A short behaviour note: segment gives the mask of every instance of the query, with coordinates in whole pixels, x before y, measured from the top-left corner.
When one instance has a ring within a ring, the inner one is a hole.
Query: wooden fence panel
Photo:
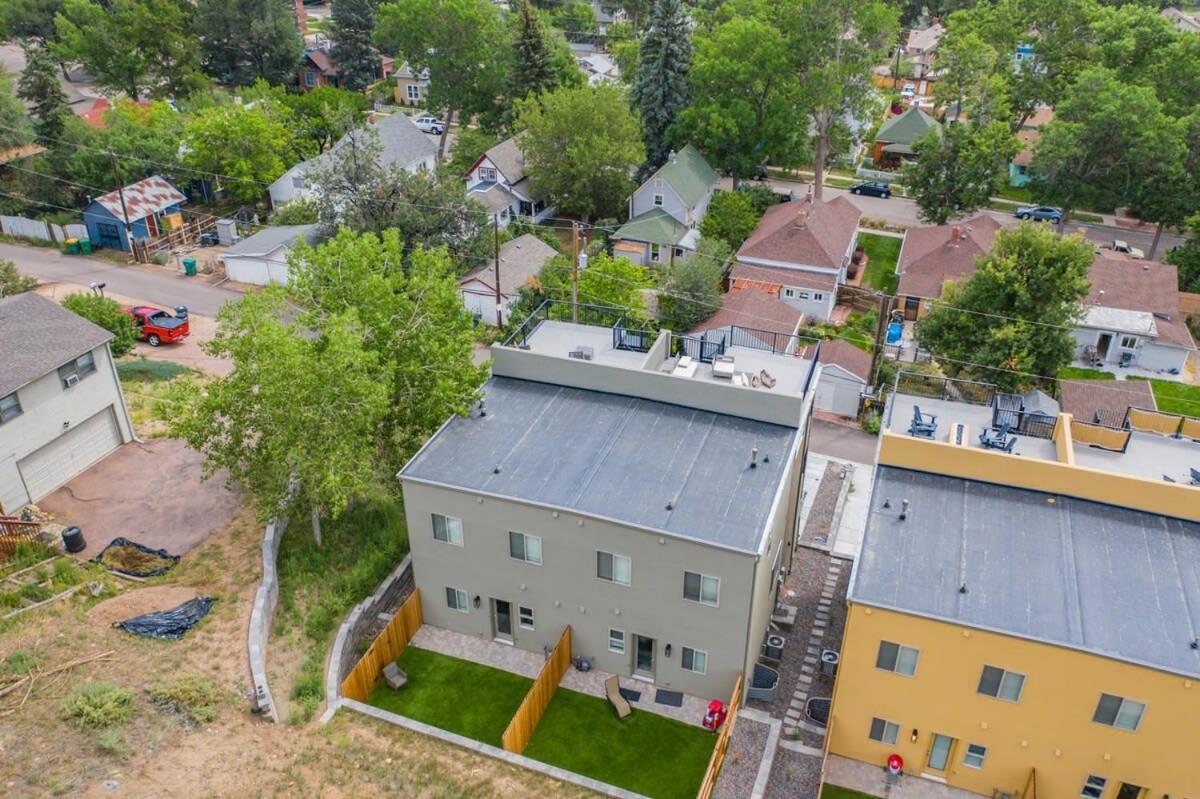
[[[31,542],[37,540],[41,532],[41,525],[36,522],[25,522],[16,517],[0,516],[0,562],[6,560],[15,550],[18,545],[25,542]]]
[[[714,789],[726,754],[736,718],[742,700],[743,682],[743,676],[739,674],[728,708],[728,714],[718,736],[709,764],[697,795],[697,799],[710,799]]]
[[[341,683],[340,691],[343,696],[362,702],[366,701],[374,688],[385,666],[395,661],[402,653],[423,622],[419,588],[414,588],[413,592]]]
[[[571,661],[571,628],[569,624],[564,630],[559,641],[546,661],[526,696],[511,720],[502,737],[504,749],[519,754],[526,748]]]
[[[1200,293],[1179,292],[1179,300],[1180,312],[1186,315],[1200,314]]]

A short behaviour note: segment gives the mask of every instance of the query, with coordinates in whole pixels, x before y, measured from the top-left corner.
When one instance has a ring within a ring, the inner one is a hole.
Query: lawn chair
[[[929,438],[932,438],[936,430],[936,415],[923,415],[918,406],[914,406],[913,418],[908,431],[910,435]]]
[[[768,389],[774,388],[777,383],[777,379],[764,369],[759,372],[760,381],[762,386]]]
[[[617,675],[611,675],[605,682],[606,697],[617,713],[620,720],[630,715],[631,709],[628,702],[620,692],[619,681]]]

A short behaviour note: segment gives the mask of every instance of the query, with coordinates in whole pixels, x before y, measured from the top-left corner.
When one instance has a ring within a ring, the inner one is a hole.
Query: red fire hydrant
[[[702,723],[705,728],[714,732],[718,730],[726,718],[728,710],[725,704],[719,700],[714,699],[709,704]]]

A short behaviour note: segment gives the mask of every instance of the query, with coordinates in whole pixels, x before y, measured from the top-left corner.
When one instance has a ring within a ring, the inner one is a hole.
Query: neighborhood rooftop
[[[874,485],[867,531],[850,590],[853,601],[1053,643],[1200,678],[1200,652],[1190,646],[1200,635],[1200,524],[1064,496],[881,465]],[[907,503],[907,519],[899,519],[903,501]]]
[[[167,180],[157,175],[133,183],[118,191],[113,191],[94,198],[96,202],[118,219],[136,220],[140,219],[186,201],[186,197]]]
[[[400,473],[401,480],[416,480],[595,516],[756,554],[798,431],[792,428],[622,395],[495,376],[485,385],[484,406],[486,413],[453,418]],[[750,467],[753,447],[758,449],[758,466]]]
[[[111,333],[65,309],[57,303],[31,292],[0,298],[0,374],[0,397],[7,395],[77,357],[103,344],[112,338]]]
[[[837,269],[843,266],[845,252],[854,235],[862,215],[860,210],[843,196],[829,201],[819,201],[810,196],[805,199],[776,204],[768,209],[751,235],[743,244],[737,254],[739,258],[787,263],[798,263],[818,267]]]
[[[653,179],[664,179],[679,195],[681,200],[690,207],[695,205],[699,200],[717,180],[717,174],[694,146],[688,144],[671,158],[654,174]]]
[[[304,225],[287,225],[269,226],[237,242],[225,250],[225,255],[266,255],[283,246],[290,247],[302,238],[309,246],[314,246],[320,241],[320,226],[316,224],[306,224]]]

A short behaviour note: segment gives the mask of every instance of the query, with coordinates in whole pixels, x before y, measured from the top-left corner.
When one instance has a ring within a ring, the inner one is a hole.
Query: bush
[[[82,728],[103,729],[126,723],[132,715],[134,698],[132,691],[108,681],[78,684],[62,702],[60,707],[63,717],[74,721]]]
[[[95,738],[96,747],[102,753],[123,760],[129,755],[129,747],[125,735],[117,729],[106,729],[99,732]]]
[[[719,191],[713,195],[704,218],[699,226],[703,238],[723,240],[731,248],[736,250],[754,230],[762,214],[757,210],[748,192],[740,191]]]
[[[781,200],[777,192],[769,185],[760,184],[750,185],[743,184],[737,191],[741,194],[749,198],[756,214],[760,217],[773,205],[778,204]]]
[[[0,298],[15,295],[33,290],[37,284],[37,278],[21,275],[17,270],[15,263],[4,259],[0,259]]]
[[[872,411],[864,418],[862,425],[864,430],[871,435],[878,435],[881,428],[881,420],[880,415],[876,412]]]
[[[171,361],[149,360],[145,359],[118,363],[116,367],[119,379],[124,380],[136,380],[146,382],[161,382],[170,380],[189,371],[185,366]]]
[[[289,202],[271,214],[267,224],[272,226],[314,224],[318,221],[318,207],[316,201],[310,198],[302,197]]]
[[[136,326],[131,316],[125,312],[119,303],[109,298],[90,294],[77,293],[66,296],[62,302],[63,307],[103,328],[113,334],[114,338],[111,343],[112,354],[118,357],[132,351],[137,334]]]
[[[149,692],[151,700],[155,705],[179,715],[196,725],[200,725],[213,721],[217,716],[222,700],[221,692],[207,677],[197,674],[184,674],[172,680],[152,687]]]

